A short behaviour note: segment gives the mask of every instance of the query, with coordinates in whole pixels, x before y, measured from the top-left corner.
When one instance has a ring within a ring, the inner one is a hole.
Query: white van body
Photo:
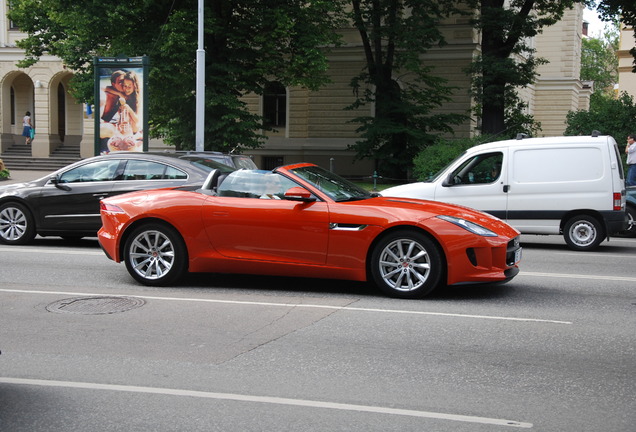
[[[590,250],[596,248],[605,238],[625,228],[625,183],[623,169],[617,144],[611,136],[522,138],[478,145],[466,151],[429,181],[396,186],[382,191],[383,196],[405,197],[434,200],[467,206],[495,215],[525,234],[563,234],[568,246],[576,250]]]

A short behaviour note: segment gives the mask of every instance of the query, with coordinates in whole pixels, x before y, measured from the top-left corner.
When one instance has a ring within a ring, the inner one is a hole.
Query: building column
[[[35,136],[32,142],[32,156],[36,158],[48,158],[57,145],[51,142],[50,123],[50,110],[49,103],[50,97],[49,82],[42,79],[36,79],[34,82],[34,111],[32,119],[35,130]]]

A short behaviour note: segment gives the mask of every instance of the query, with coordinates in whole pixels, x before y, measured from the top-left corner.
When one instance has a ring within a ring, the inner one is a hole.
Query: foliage
[[[618,60],[617,53],[619,42],[618,23],[614,22],[613,27],[605,31],[604,37],[600,38],[583,38],[582,43],[581,68],[580,77],[581,80],[594,82],[594,91],[606,93],[608,95],[613,94],[613,88],[618,79]]]
[[[417,155],[414,161],[414,169],[413,173],[415,178],[420,181],[426,181],[445,167],[466,150],[476,145],[500,139],[492,136],[481,136],[470,139],[457,139],[453,140],[443,139],[439,138],[435,144],[424,149]]]
[[[18,43],[26,52],[26,58],[18,65],[27,68],[45,54],[57,55],[75,73],[72,85],[74,97],[89,103],[93,98],[93,56],[103,57],[148,55],[152,62],[145,102],[149,106],[150,136],[163,136],[165,141],[183,149],[194,148],[196,124],[195,102],[196,74],[196,52],[198,45],[198,15],[197,0],[135,0],[109,3],[93,0],[10,0],[10,18],[29,36]],[[268,80],[315,89],[328,82],[325,48],[338,42],[340,0],[217,0],[204,4],[206,105],[205,120],[206,150],[228,150],[237,146],[258,147],[263,137],[256,132],[263,128],[262,117],[249,113],[240,97],[249,92],[261,93]]]
[[[564,135],[589,135],[594,130],[599,130],[602,134],[613,136],[620,144],[626,137],[629,133],[635,133],[636,123],[636,105],[632,96],[624,92],[616,99],[605,95],[601,93],[594,93],[591,98],[590,111],[572,111],[568,113],[566,123],[568,124]]]
[[[0,171],[0,179],[6,179],[10,177],[10,173],[8,169],[3,169],[1,170]]]
[[[613,21],[619,16],[622,24],[633,29],[634,33],[634,38],[636,38],[636,2],[633,0],[600,0],[597,6],[597,10],[602,18],[606,21]],[[630,54],[635,58],[633,72],[636,73],[636,46],[630,50]]]
[[[536,70],[539,65],[545,63],[545,59],[534,57],[535,50],[529,43],[533,37],[540,33],[544,27],[552,25],[561,19],[566,9],[570,8],[576,3],[585,0],[562,0],[558,1],[548,0],[466,0],[467,4],[478,11],[472,22],[473,26],[481,31],[482,41],[481,45],[482,51],[480,56],[475,59],[468,71],[473,78],[472,93],[481,110],[482,132],[488,134],[498,134],[505,131],[506,101],[515,99],[516,88],[523,87],[534,82],[537,74]]]
[[[466,117],[459,114],[432,114],[433,110],[449,100],[453,89],[446,85],[446,80],[434,75],[433,68],[422,63],[422,54],[435,45],[444,43],[438,28],[440,19],[452,10],[453,1],[417,0],[352,0],[350,18],[362,39],[366,63],[364,69],[350,82],[357,100],[348,108],[352,110],[373,106],[374,114],[358,116],[353,121],[361,125],[357,130],[362,139],[350,147],[355,150],[358,158],[372,158],[376,160],[376,169],[385,177],[404,178],[408,175],[414,156],[423,148],[433,143],[438,133],[452,132],[451,125],[464,121]]]

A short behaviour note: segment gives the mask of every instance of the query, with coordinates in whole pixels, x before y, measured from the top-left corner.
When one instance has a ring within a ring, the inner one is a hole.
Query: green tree
[[[10,0],[10,17],[28,36],[18,44],[27,54],[18,66],[26,67],[36,62],[44,53],[58,56],[75,74],[72,84],[74,95],[81,101],[92,102],[93,80],[92,57],[149,55],[152,64],[149,79],[149,90],[145,100],[149,107],[149,119],[152,136],[161,136],[169,143],[183,149],[194,148],[195,136],[195,104],[198,1],[194,0],[135,0],[106,3],[94,0]],[[249,92],[261,93],[268,80],[315,89],[328,82],[325,48],[338,43],[340,0],[217,0],[205,2],[206,98],[205,149],[210,150],[227,150],[237,147],[259,147],[263,137],[257,133],[263,126],[262,118],[249,112],[240,97]]]
[[[613,136],[619,143],[623,141],[627,135],[634,132],[634,126],[636,123],[636,105],[632,96],[624,92],[617,98],[615,98],[599,93],[595,93],[591,96],[590,111],[572,111],[568,113],[566,121],[567,125],[565,135],[589,135],[594,130],[599,130],[602,134]]]
[[[360,124],[358,130],[362,139],[352,146],[359,158],[374,158],[378,170],[384,177],[405,178],[411,169],[414,157],[422,148],[433,143],[440,132],[452,132],[451,125],[461,123],[466,117],[459,114],[433,114],[433,110],[449,100],[452,92],[444,79],[434,75],[432,67],[423,65],[422,54],[435,45],[444,42],[438,27],[440,19],[450,13],[452,2],[429,0],[352,0],[350,18],[361,37],[367,66],[350,82],[357,98],[349,109],[374,106],[374,115],[356,117],[354,121]]]
[[[597,10],[602,18],[606,21],[612,22],[618,17],[620,17],[620,22],[627,27],[632,27],[634,34],[634,38],[636,38],[636,2],[633,0],[598,0]],[[636,73],[636,47],[632,47],[630,52],[634,58],[634,65],[633,72]]]
[[[478,12],[471,22],[481,33],[481,55],[474,61],[469,70],[473,78],[473,93],[479,108],[482,121],[482,134],[499,134],[507,132],[506,117],[507,101],[516,101],[516,89],[533,83],[537,75],[537,66],[546,61],[534,56],[535,50],[529,43],[532,38],[541,32],[543,28],[554,24],[561,19],[566,9],[570,8],[580,0],[466,0],[467,4]],[[512,108],[517,104],[513,102]]]
[[[613,88],[618,79],[618,58],[616,53],[618,49],[619,40],[618,27],[618,23],[614,23],[613,27],[605,31],[603,38],[583,38],[582,43],[581,68],[580,75],[581,80],[594,82],[594,91],[604,93],[608,95],[613,95]]]

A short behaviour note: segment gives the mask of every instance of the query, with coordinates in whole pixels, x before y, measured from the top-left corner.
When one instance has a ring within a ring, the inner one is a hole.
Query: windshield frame
[[[290,172],[315,188],[335,202],[342,202],[364,200],[374,197],[370,192],[343,178],[334,173],[316,165],[307,165],[289,169]]]
[[[424,180],[421,182],[430,183],[437,181],[443,174],[445,174],[448,169],[467,153],[467,151],[464,151],[447,164],[436,173],[430,176]]]

